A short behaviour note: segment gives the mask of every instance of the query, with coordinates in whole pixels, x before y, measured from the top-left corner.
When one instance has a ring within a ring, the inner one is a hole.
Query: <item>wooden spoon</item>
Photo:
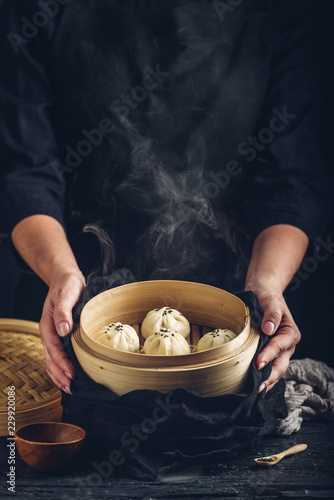
[[[277,464],[283,457],[290,455],[296,454],[306,450],[307,446],[306,444],[299,444],[297,445],[292,447],[282,452],[275,455],[268,456],[254,459],[255,463],[259,465],[262,465],[269,466]]]

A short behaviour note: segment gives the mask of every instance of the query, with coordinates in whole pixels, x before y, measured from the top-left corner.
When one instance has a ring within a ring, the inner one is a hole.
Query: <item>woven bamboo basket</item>
[[[223,290],[203,284],[178,281],[159,280],[129,284],[103,292],[89,301],[83,309],[79,326],[72,336],[72,344],[78,360],[86,374],[97,382],[106,386],[118,395],[139,389],[157,390],[163,392],[182,387],[193,390],[204,396],[211,396],[239,392],[245,385],[251,361],[256,351],[260,335],[251,325],[248,308],[239,298]],[[148,311],[165,306],[177,309],[188,319],[191,325],[191,333],[188,341],[194,350],[201,336],[215,328],[228,328],[237,333],[237,337],[228,343],[205,351],[176,356],[157,356],[140,353],[131,353],[104,346],[95,340],[96,334],[107,324],[119,322],[132,325],[140,336],[140,345],[144,343],[140,331],[141,324]]]
[[[60,421],[62,415],[61,392],[52,382],[46,372],[44,351],[39,332],[38,323],[28,321],[12,319],[0,319],[0,436],[8,436],[13,427],[8,424],[8,409],[15,411],[15,428],[31,423],[47,421]],[[10,389],[13,385],[15,389],[15,407],[8,406]]]

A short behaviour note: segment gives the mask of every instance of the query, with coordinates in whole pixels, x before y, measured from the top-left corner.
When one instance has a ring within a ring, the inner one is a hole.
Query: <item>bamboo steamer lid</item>
[[[61,393],[48,376],[46,372],[44,351],[39,332],[38,323],[23,320],[11,319],[0,319],[0,436],[8,436],[9,432],[13,427],[8,425],[8,409],[13,410],[13,406],[8,407],[8,393],[12,392],[9,387],[15,386],[15,424],[16,428],[26,424],[47,421],[60,421],[62,416]]]
[[[104,292],[91,299],[84,307],[81,314],[80,325],[71,337],[72,344],[78,360],[86,374],[97,382],[104,385],[119,395],[138,389],[146,389],[164,392],[181,387],[194,390],[205,397],[238,392],[245,386],[251,361],[256,351],[260,335],[251,325],[248,308],[239,298],[223,290],[204,284],[180,281],[158,280],[128,284]],[[187,318],[191,325],[191,333],[188,342],[195,346],[202,335],[215,328],[229,328],[237,334],[236,338],[226,344],[205,351],[176,356],[158,356],[120,351],[103,345],[95,340],[96,334],[107,324],[119,322],[132,325],[140,336],[142,346],[143,342],[140,333],[140,325],[149,310],[166,306],[179,310]]]

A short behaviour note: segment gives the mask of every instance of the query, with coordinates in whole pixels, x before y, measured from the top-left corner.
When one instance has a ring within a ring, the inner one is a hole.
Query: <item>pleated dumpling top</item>
[[[150,336],[146,339],[143,348],[145,354],[154,355],[181,355],[190,353],[190,347],[185,338],[180,334],[167,329],[161,329]]]
[[[214,329],[213,331],[209,332],[203,336],[200,340],[197,345],[197,351],[203,351],[211,348],[220,346],[234,339],[237,335],[233,331],[226,329]]]
[[[161,330],[159,329],[165,329],[170,330],[177,333],[181,335],[185,338],[189,335],[190,331],[190,325],[187,319],[178,311],[169,307],[164,307],[160,309],[155,309],[147,313],[146,317],[142,323],[141,330],[142,336],[146,339],[150,336]]]
[[[139,338],[137,332],[129,325],[124,325],[119,322],[115,323],[112,323],[107,326],[103,327],[99,332],[96,337],[96,341],[108,347],[111,347],[119,350],[133,352],[137,352],[139,349]]]

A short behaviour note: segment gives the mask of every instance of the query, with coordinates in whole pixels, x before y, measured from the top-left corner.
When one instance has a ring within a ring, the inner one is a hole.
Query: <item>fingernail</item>
[[[63,386],[63,391],[70,395],[71,395],[71,394],[70,390],[68,386]]]
[[[270,335],[274,332],[275,326],[273,322],[269,321],[265,323],[266,332],[269,336]]]
[[[73,380],[73,378],[69,372],[65,372],[65,374],[69,379]]]
[[[267,363],[264,361],[265,362],[261,362],[258,368],[258,370],[261,370]]]
[[[258,390],[258,393],[262,392],[265,388],[266,386],[264,382],[263,384],[261,384]]]
[[[58,327],[58,332],[60,336],[64,336],[68,334],[69,332],[69,326],[67,322],[62,322]]]

